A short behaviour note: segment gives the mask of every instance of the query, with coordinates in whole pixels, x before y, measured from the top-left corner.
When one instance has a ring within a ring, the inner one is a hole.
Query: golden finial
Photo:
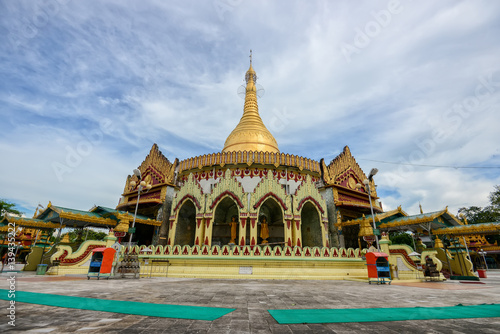
[[[419,201],[419,203],[420,213],[423,214],[423,210],[421,205]]]
[[[257,77],[252,65],[252,52],[250,49],[250,66],[245,76],[246,84],[244,109],[243,114],[238,124],[227,138],[224,145],[222,152],[241,151],[255,151],[262,152],[279,153],[278,145],[275,139],[264,124],[259,114],[258,108],[256,83]]]

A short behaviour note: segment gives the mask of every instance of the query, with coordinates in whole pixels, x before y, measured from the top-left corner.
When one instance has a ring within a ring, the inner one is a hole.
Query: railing
[[[265,164],[279,166],[295,167],[301,170],[307,170],[313,172],[320,173],[320,165],[318,161],[294,155],[282,153],[275,153],[251,151],[239,151],[237,152],[223,152],[208,154],[183,160],[179,164],[181,173],[186,170],[206,167],[218,165],[237,164],[248,164],[249,166],[254,163],[259,164]]]

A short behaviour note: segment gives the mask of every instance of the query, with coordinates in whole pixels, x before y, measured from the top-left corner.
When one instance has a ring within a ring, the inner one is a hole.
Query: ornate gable
[[[143,162],[138,168],[141,171],[142,179],[153,186],[166,184],[173,185],[174,181],[174,175],[175,169],[178,163],[178,159],[175,159],[174,163],[171,163],[162,153],[159,149],[156,143],[155,143]],[[138,182],[137,176],[133,175],[128,177],[125,185],[124,194],[135,192],[137,189],[130,186],[130,182],[133,181]]]
[[[352,155],[348,146],[345,146],[342,153],[332,160],[327,167],[323,159],[322,164],[323,178],[326,185],[333,185],[340,186],[362,193],[366,194],[364,187],[356,188],[357,183],[363,185],[363,180],[367,179],[367,177],[358,164]],[[375,184],[372,180],[370,187],[372,190],[372,195],[374,195]]]

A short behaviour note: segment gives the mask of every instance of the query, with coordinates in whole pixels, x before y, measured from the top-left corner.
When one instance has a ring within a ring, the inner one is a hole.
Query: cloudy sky
[[[485,205],[494,186],[500,184],[500,38],[500,2],[490,1],[349,1],[254,1],[232,0],[196,1],[91,1],[49,0],[41,1],[0,1],[0,197],[16,204],[30,217],[39,203],[89,210],[94,204],[116,207],[127,175],[142,162],[155,142],[171,161],[219,151],[242,115],[243,101],[237,93],[249,64],[249,50],[253,49],[253,64],[265,93],[258,103],[263,120],[276,139],[282,152],[331,161],[347,144],[366,174],[374,166],[380,170],[375,179],[385,210],[401,205],[410,214],[418,213],[419,201],[426,212],[448,207],[454,213],[462,206]]]

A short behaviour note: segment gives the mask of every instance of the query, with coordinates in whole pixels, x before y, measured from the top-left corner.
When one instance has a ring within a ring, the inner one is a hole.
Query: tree
[[[0,199],[0,218],[4,218],[2,217],[7,213],[8,213],[16,215],[20,215],[23,213],[15,208],[16,206],[16,204],[12,203],[10,203],[2,199]]]
[[[78,242],[76,243],[82,242],[85,240],[92,240],[103,241],[104,239],[108,234],[104,232],[96,231],[90,228],[86,229],[77,228],[75,230],[62,234],[59,240],[62,239],[67,233],[69,236],[70,242],[73,243]],[[52,237],[50,241],[56,241],[56,237]]]
[[[475,224],[493,222],[500,221],[500,184],[494,187],[495,190],[489,194],[490,205],[483,208],[477,206],[463,207],[458,210],[459,218],[462,214],[467,220],[468,224]]]
[[[412,235],[404,231],[399,231],[395,232],[391,232],[390,235],[390,241],[394,244],[405,244],[413,248],[414,246]]]

